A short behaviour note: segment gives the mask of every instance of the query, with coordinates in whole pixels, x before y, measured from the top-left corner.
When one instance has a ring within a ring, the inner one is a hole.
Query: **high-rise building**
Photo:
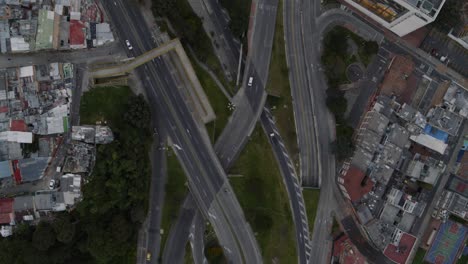
[[[446,0],[343,0],[391,31],[400,36],[403,36],[424,26],[434,21],[439,13]]]

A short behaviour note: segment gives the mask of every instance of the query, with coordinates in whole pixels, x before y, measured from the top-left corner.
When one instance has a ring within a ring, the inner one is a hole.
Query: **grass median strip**
[[[272,108],[272,113],[275,118],[277,126],[284,141],[289,154],[290,154],[294,164],[298,164],[298,157],[299,149],[297,145],[297,136],[295,126],[294,115],[292,103],[291,89],[289,79],[289,72],[286,61],[282,12],[282,2],[281,0],[278,6],[275,34],[273,42],[271,62],[269,70],[269,79],[266,88],[268,95],[269,93],[268,103]]]
[[[252,134],[251,139],[239,158],[235,165],[230,171],[231,174],[237,176],[229,178],[231,183],[242,207],[246,217],[256,235],[263,256],[264,262],[269,263],[273,261],[280,263],[297,263],[296,248],[294,233],[293,223],[290,210],[288,197],[273,153],[266,137],[259,126]]]
[[[317,210],[320,194],[320,190],[318,189],[303,189],[303,196],[305,204],[307,216],[308,218],[309,232],[312,237],[314,226],[314,224],[316,216]]]

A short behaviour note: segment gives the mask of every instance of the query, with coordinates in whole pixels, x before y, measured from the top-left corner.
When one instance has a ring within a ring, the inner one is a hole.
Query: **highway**
[[[266,100],[266,95],[265,88],[268,77],[268,72],[274,33],[275,29],[277,8],[278,0],[260,0],[259,2],[255,19],[264,23],[255,23],[252,48],[247,57],[247,66],[244,75],[244,81],[242,87],[232,100],[236,108],[222,133],[216,142],[214,148],[223,168],[227,171],[233,164],[247,142],[250,135],[254,129],[261,114]],[[178,240],[171,240],[171,244],[164,248],[166,250],[175,250],[187,239],[183,237],[179,237]],[[247,85],[249,77],[253,77],[252,86]],[[181,223],[180,227],[185,228]],[[195,243],[201,242],[198,239]],[[232,192],[226,192],[227,195]],[[200,245],[195,246],[200,247]]]
[[[144,84],[151,107],[163,117],[162,121],[173,143],[179,147],[173,148],[187,176],[190,190],[198,207],[204,215],[210,221],[227,256],[233,263],[262,263],[261,254],[252,231],[247,223],[222,167],[209,143],[208,139],[203,133],[182,98],[178,89],[172,89],[175,85],[167,65],[163,59],[156,59],[135,70]],[[150,32],[140,13],[135,7],[122,0],[117,0],[113,2],[107,1],[103,3],[121,39],[128,39],[133,46],[133,50],[128,50],[128,55],[133,57],[153,48]]]
[[[333,140],[333,135],[329,132],[334,130],[333,123],[325,103],[325,94],[326,86],[324,78],[320,68],[320,54],[319,49],[321,38],[317,31],[316,17],[320,14],[320,1],[284,1],[284,15],[286,51],[287,62],[290,70],[290,80],[297,134],[300,148],[300,170],[303,187],[321,187],[320,199],[311,239],[311,254],[314,258],[312,263],[327,263],[331,247],[330,234],[333,211],[337,208],[334,190],[335,170],[334,156],[330,153],[330,144]]]
[[[252,42],[251,49],[248,53],[242,88],[238,92],[234,98],[233,102],[236,108],[230,118],[228,123],[219,137],[215,145],[215,150],[224,168],[227,170],[232,166],[245,145],[257,122],[260,117],[267,95],[265,91],[265,87],[268,79],[268,74],[276,22],[276,17],[278,0],[259,0],[257,5],[254,25],[252,31]],[[253,77],[252,85],[248,87],[247,82],[250,77]]]
[[[311,255],[311,247],[309,241],[309,230],[307,216],[305,209],[301,188],[295,172],[293,164],[288,154],[283,141],[277,129],[269,108],[265,107],[260,120],[264,131],[269,140],[280,170],[286,190],[288,194],[291,211],[296,233],[298,260],[299,263],[310,263]]]

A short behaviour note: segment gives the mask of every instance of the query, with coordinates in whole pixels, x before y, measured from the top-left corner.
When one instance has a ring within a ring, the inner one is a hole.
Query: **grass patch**
[[[286,147],[294,162],[293,163],[297,165],[299,149],[297,143],[297,137],[295,125],[290,84],[289,79],[289,72],[286,61],[282,12],[282,2],[281,0],[278,6],[275,33],[273,41],[272,54],[269,72],[269,77],[266,88],[267,93],[272,95],[268,97],[268,103],[272,108],[272,113],[276,120],[276,124],[284,140]]]
[[[313,233],[314,225],[317,211],[318,203],[319,203],[320,191],[319,189],[303,189],[303,196],[305,204],[308,221],[310,235],[314,234]]]
[[[165,245],[166,240],[168,236],[172,224],[177,220],[178,214],[187,193],[186,180],[185,174],[176,156],[172,151],[168,151],[167,158],[167,170],[168,176],[167,181],[165,187],[165,192],[164,203],[162,211],[161,228],[165,231],[161,237],[161,245]],[[162,249],[160,252],[162,257]]]
[[[218,137],[227,123],[230,115],[231,114],[227,107],[229,102],[223,93],[208,73],[202,68],[196,64],[193,64],[194,69],[199,80],[216,115],[216,119],[206,125],[208,131],[211,139],[215,142]]]
[[[123,110],[115,106],[122,105],[123,107],[132,93],[131,90],[124,86],[117,86],[115,87],[106,87],[94,88],[89,91],[89,95],[87,92],[81,101],[80,112],[80,124],[94,124],[98,121],[105,121],[107,120],[112,122],[111,127],[122,126],[124,121],[121,117],[123,114]]]
[[[274,259],[279,263],[297,263],[297,258],[296,253],[293,223],[290,210],[288,197],[274,156],[268,141],[260,127],[257,127],[253,133],[250,141],[229,173],[242,175],[242,177],[230,178],[230,182],[241,205],[245,213],[247,220],[251,225],[255,233],[263,255],[264,262],[269,263]]]
[[[184,263],[186,264],[190,264],[194,263],[194,261],[191,248],[190,243],[187,243],[185,248]]]
[[[332,234],[336,234],[342,231],[341,230],[341,229],[339,224],[337,220],[336,221],[336,217],[333,217],[332,229],[331,232]]]
[[[412,264],[422,264],[427,263],[424,261],[424,257],[426,253],[426,252],[427,251],[422,248],[418,248],[418,249],[414,258]]]

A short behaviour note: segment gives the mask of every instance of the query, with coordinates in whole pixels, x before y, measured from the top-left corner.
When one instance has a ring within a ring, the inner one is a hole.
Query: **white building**
[[[403,36],[416,30],[434,21],[439,13],[446,0],[343,0],[366,15],[374,20],[381,25],[393,32],[399,36]]]

